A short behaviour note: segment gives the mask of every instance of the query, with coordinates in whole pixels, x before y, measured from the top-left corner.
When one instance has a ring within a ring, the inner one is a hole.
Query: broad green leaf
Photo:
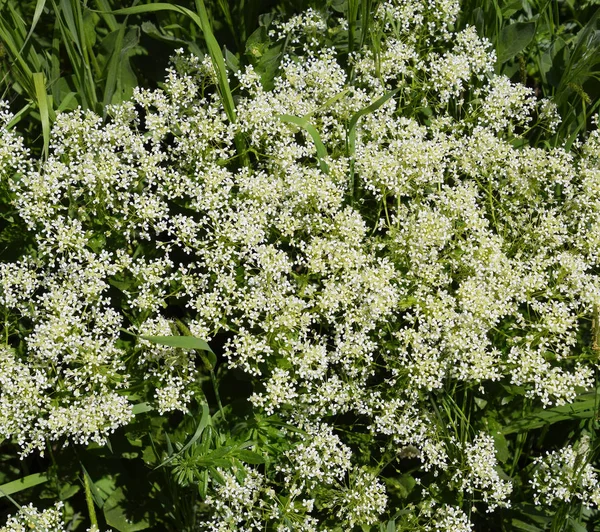
[[[503,19],[507,19],[523,8],[523,4],[522,0],[513,0],[512,2],[508,3],[501,8],[501,12]]]
[[[567,521],[570,527],[573,532],[588,532],[589,529],[573,519],[570,515],[567,519]]]
[[[236,451],[235,456],[244,462],[255,465],[262,464],[266,462],[265,458],[259,454],[255,452],[243,449]]]
[[[46,482],[48,478],[44,473],[35,473],[14,481],[6,483],[0,486],[0,498],[14,494]]]
[[[488,420],[488,427],[491,433],[492,437],[494,441],[494,445],[496,452],[496,457],[500,463],[506,463],[510,456],[507,439],[503,436],[505,435],[500,431],[502,430],[500,425],[497,421],[493,420]]]
[[[141,403],[139,403],[133,406],[132,411],[133,414],[136,415],[144,413],[153,410],[153,408],[149,403],[145,402]]]
[[[62,486],[60,490],[59,496],[60,500],[66,500],[72,497],[79,492],[81,488],[77,485],[67,484],[63,486]]]
[[[123,489],[120,487],[115,490],[105,502],[103,510],[107,524],[120,532],[133,532],[149,528],[150,524],[145,517],[135,523],[130,515],[128,515],[126,505],[128,498]]]
[[[501,64],[512,58],[522,51],[532,40],[535,34],[536,22],[518,22],[505,26],[502,30],[499,35],[497,46],[498,62]]]
[[[595,393],[590,393],[580,396],[580,400],[571,404],[545,409],[540,409],[533,413],[522,417],[512,422],[501,430],[504,435],[509,434],[528,431],[569,419],[588,419],[596,417],[598,412],[599,400]]]

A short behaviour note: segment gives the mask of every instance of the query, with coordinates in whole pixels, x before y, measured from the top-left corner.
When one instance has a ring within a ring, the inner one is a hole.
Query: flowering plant
[[[280,69],[272,73],[260,58],[230,75],[229,84],[238,84],[234,121],[215,88],[223,81],[214,59],[176,53],[160,90],[135,89],[131,100],[107,107],[107,119],[82,109],[56,116],[48,159],[38,164],[7,125],[12,117],[4,106],[0,153],[3,197],[29,236],[18,259],[0,263],[0,294],[5,342],[0,349],[0,434],[17,445],[22,456],[57,449],[57,443],[102,447],[124,430],[147,464],[169,468],[177,488],[194,492],[190,530],[367,530],[387,522],[385,530],[471,530],[499,514],[515,520],[521,505],[580,500],[595,509],[599,497],[576,490],[597,483],[589,443],[527,461],[524,434],[536,427],[535,416],[560,416],[566,406],[591,420],[596,397],[600,240],[600,135],[595,129],[569,151],[550,142],[561,120],[552,101],[535,98],[534,91],[495,72],[496,52],[472,25],[458,30],[459,1],[385,0],[375,9],[370,30],[378,47],[362,45],[344,57],[338,48],[350,30],[344,17],[312,10],[262,29],[264,47],[281,50]],[[159,416],[189,409],[199,415],[180,424],[180,446],[173,449]],[[133,530],[115,516],[99,494],[107,523],[120,530]],[[244,398],[224,394],[235,378],[247,392]],[[218,372],[207,348],[181,339],[205,339],[217,356]],[[146,514],[135,526],[150,527],[162,517]]]

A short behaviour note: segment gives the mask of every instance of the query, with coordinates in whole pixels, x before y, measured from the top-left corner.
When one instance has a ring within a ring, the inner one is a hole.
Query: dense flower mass
[[[225,338],[221,361],[254,377],[253,411],[282,420],[288,448],[269,469],[221,470],[205,502],[213,513],[203,525],[206,530],[263,530],[268,522],[279,530],[322,530],[331,517],[346,530],[380,522],[389,502],[383,475],[389,459],[418,461],[425,501],[441,486],[489,510],[510,506],[512,484],[500,470],[493,438],[480,426],[458,431],[451,405],[435,406],[441,390],[478,390],[483,402],[492,385],[519,387],[525,397],[546,406],[566,404],[594,383],[595,365],[589,362],[589,323],[600,302],[600,135],[596,130],[572,152],[519,145],[529,126],[554,128],[558,116],[549,101],[537,101],[532,91],[494,73],[495,51],[472,27],[455,30],[459,2],[390,0],[380,3],[375,19],[382,46],[377,57],[368,49],[354,51],[346,68],[334,48],[326,46],[327,21],[312,11],[274,27],[271,39],[288,39],[288,49],[272,87],[265,88],[252,65],[237,73],[241,93],[232,124],[211,87],[216,74],[210,61],[177,54],[161,90],[136,90],[132,101],[109,108],[107,121],[87,110],[58,115],[49,158],[40,166],[31,161],[18,137],[3,127],[0,137],[0,176],[35,243],[18,261],[0,264],[0,306],[4,315],[6,344],[0,348],[0,436],[16,440],[23,453],[44,452],[46,441],[99,442],[132,419],[132,403],[145,393],[161,413],[186,409],[196,393],[201,364],[195,353],[122,335],[124,328],[138,335],[170,336],[186,330],[203,339]],[[584,495],[596,475],[582,464],[583,475],[576,483],[576,451],[565,449],[539,460],[533,482],[543,503],[575,496],[595,506],[598,494]],[[413,525],[428,530],[472,530],[468,515],[458,506],[424,506],[414,513]],[[238,157],[240,135],[244,139],[247,158]],[[185,325],[170,309],[185,309]],[[3,107],[3,124],[11,118]]]

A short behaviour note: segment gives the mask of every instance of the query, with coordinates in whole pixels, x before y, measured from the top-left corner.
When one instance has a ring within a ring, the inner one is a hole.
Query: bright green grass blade
[[[34,99],[35,90],[32,81],[33,73],[27,61],[22,56],[20,52],[19,40],[19,35],[11,25],[11,22],[0,17],[0,40],[10,54],[12,61],[17,63],[19,69],[12,68],[12,78],[20,84],[27,93],[30,98]]]
[[[120,26],[112,53],[109,62],[108,73],[105,85],[103,100],[104,108],[111,103],[113,95],[117,86],[117,74],[121,61],[121,50],[125,34],[126,26],[126,22]]]
[[[236,123],[236,119],[235,107],[227,76],[227,72],[226,67],[222,53],[217,41],[214,36],[203,0],[195,0],[196,6],[200,20],[200,28],[202,29],[209,52],[219,79],[219,86],[225,110],[229,119],[232,123]]]
[[[12,129],[17,123],[21,121],[21,120],[30,110],[33,106],[33,103],[29,103],[22,108],[16,113],[13,115],[12,119],[8,122],[7,127],[8,130]]]
[[[396,89],[386,93],[370,105],[365,107],[353,115],[348,125],[347,142],[347,155],[351,158],[350,167],[349,189],[351,201],[354,201],[354,190],[355,186],[354,179],[354,158],[356,135],[356,128],[360,118],[365,115],[375,111],[384,104],[400,90]]]
[[[36,99],[40,114],[43,137],[43,153],[45,160],[48,156],[50,137],[50,121],[48,103],[48,97],[46,93],[44,74],[38,72],[33,74],[33,79],[36,95]]]
[[[279,119],[282,121],[294,124],[306,130],[312,138],[316,148],[319,165],[322,171],[327,174],[329,173],[329,168],[324,159],[327,157],[327,150],[323,143],[317,130],[306,118],[289,115],[279,115]]]
[[[35,473],[14,481],[0,485],[0,498],[14,494],[46,482],[48,478],[44,473]]]
[[[159,3],[132,7],[115,10],[112,14],[128,15],[164,11],[174,11],[185,15],[198,25],[203,33],[207,47],[217,75],[218,86],[225,111],[229,119],[232,123],[236,122],[235,106],[227,77],[226,66],[221,51],[212,31],[206,10],[202,0],[196,0],[198,14],[184,7],[178,5],[165,3]]]
[[[20,53],[21,53],[29,40],[35,29],[45,6],[46,0],[37,0],[35,9],[34,14],[30,28],[21,47]]]
[[[73,41],[79,50],[80,54],[84,55],[83,54],[83,44],[80,39],[80,33],[78,30],[75,18],[71,4],[69,0],[60,0],[60,8],[68,29],[70,31],[71,37]]]
[[[399,89],[395,89],[385,94],[368,106],[362,109],[353,115],[349,123],[348,130],[348,141],[349,155],[353,155],[355,147],[356,129],[357,124],[360,118],[365,115],[373,112],[383,105],[385,103],[399,91]]]
[[[360,4],[360,0],[348,0],[347,14],[348,26],[348,53],[350,54],[353,52],[355,43],[355,34],[356,26]]]
[[[169,454],[169,458],[156,467],[156,469],[164,466],[168,463],[172,461],[175,457],[181,455],[195,443],[201,436],[204,430],[210,423],[211,419],[208,407],[206,403],[201,404],[202,410],[201,418],[197,428],[193,436],[184,446],[179,452],[174,454],[171,451]]]
[[[101,15],[110,31],[115,31],[119,29],[119,25],[114,16],[111,12],[111,7],[107,0],[95,0]]]

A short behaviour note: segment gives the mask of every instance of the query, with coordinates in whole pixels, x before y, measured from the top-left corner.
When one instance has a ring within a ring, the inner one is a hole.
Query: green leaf
[[[149,528],[150,524],[145,517],[141,520],[137,522],[133,522],[127,513],[125,506],[127,501],[127,497],[122,488],[118,487],[106,501],[103,509],[105,518],[108,525],[120,532],[133,532]]]
[[[64,501],[72,497],[80,491],[80,486],[77,485],[67,484],[63,486],[62,486],[59,493],[59,499]]]
[[[84,483],[86,494],[86,499],[88,502],[88,509],[89,507],[89,499],[91,498],[96,505],[101,509],[105,503],[106,497],[103,496],[100,490],[93,481],[85,468],[82,463],[81,465],[84,475]]]
[[[89,518],[92,525],[97,527],[98,523],[94,505],[95,500],[91,488],[94,484],[91,478],[85,469],[85,467],[81,463],[84,474],[84,481],[85,495],[88,511]]]
[[[148,412],[153,410],[153,408],[149,403],[145,402],[141,403],[139,403],[133,406],[132,411],[133,415],[137,415]]]
[[[103,41],[103,48],[110,50],[110,58],[108,64],[108,71],[104,89],[103,101],[104,107],[112,103],[119,103],[132,95],[134,85],[137,85],[137,80],[131,68],[129,61],[129,57],[139,42],[139,28],[135,27],[126,29],[126,25],[122,24],[120,29],[108,35]]]
[[[518,22],[505,26],[502,30],[499,35],[497,46],[498,63],[503,63],[512,58],[525,49],[527,45],[531,42],[535,34],[536,22]]]
[[[45,77],[43,73],[37,72],[33,74],[33,79],[36,95],[37,104],[39,109],[42,127],[43,137],[43,144],[44,142],[43,150],[44,158],[48,157],[49,144],[50,140],[50,125],[48,101],[45,84]]]
[[[200,421],[196,430],[193,436],[183,448],[177,453],[173,455],[172,448],[169,453],[169,458],[160,464],[157,469],[165,465],[173,460],[176,456],[180,456],[182,454],[194,444],[201,436],[204,430],[208,425],[211,420],[209,410],[207,404],[202,404],[202,412]],[[170,446],[170,443],[167,436],[167,440]]]
[[[515,519],[512,520],[512,526],[513,526],[515,530],[521,530],[527,532],[542,532],[543,529],[540,528],[534,525],[532,525],[515,518]]]
[[[168,44],[174,47],[180,46],[180,47],[184,46],[188,48],[188,50],[201,59],[205,55],[195,42],[182,39],[175,37],[164,32],[163,28],[157,28],[152,22],[146,21],[141,24],[141,30],[146,34],[152,38]]]
[[[226,64],[232,72],[237,72],[240,70],[240,66],[239,59],[232,53],[226,48],[224,50],[224,59]]]
[[[266,462],[265,458],[259,454],[255,452],[243,449],[236,451],[235,456],[244,462],[255,465],[262,464]]]
[[[0,486],[0,498],[14,494],[46,482],[48,479],[46,475],[42,473],[35,473],[14,481],[6,483]]]
[[[217,75],[218,86],[224,108],[229,119],[232,123],[236,122],[235,107],[232,94],[229,86],[226,66],[219,46],[214,36],[203,0],[196,0],[197,14],[186,8],[178,5],[166,3],[160,3],[129,7],[113,11],[113,14],[131,15],[132,14],[141,14],[162,11],[174,11],[185,15],[198,25],[202,32]]]
[[[510,454],[507,441],[503,434],[501,425],[497,421],[492,419],[488,419],[488,428],[492,437],[494,441],[494,445],[496,450],[496,457],[500,463],[504,463],[510,458]]]
[[[279,119],[284,122],[292,123],[306,130],[312,138],[316,148],[319,164],[322,171],[327,174],[329,173],[329,168],[324,159],[327,155],[327,150],[322,142],[319,134],[317,130],[306,118],[289,115],[279,115]]]
[[[216,366],[217,360],[216,356],[206,341],[192,336],[139,336],[143,339],[159,345],[163,345],[177,348],[199,350],[208,353],[207,357],[212,369]]]
[[[37,0],[33,18],[29,31],[21,47],[20,53],[22,52],[34,31],[36,27],[45,6],[46,0]]]
[[[572,419],[588,419],[596,417],[598,411],[599,399],[596,395],[596,392],[580,395],[579,400],[571,404],[545,409],[540,409],[531,414],[518,418],[503,428],[502,432],[504,435],[513,433],[524,432],[562,421]]]
[[[523,8],[523,4],[522,0],[513,0],[513,1],[502,7],[501,11],[503,18],[507,19]]]

